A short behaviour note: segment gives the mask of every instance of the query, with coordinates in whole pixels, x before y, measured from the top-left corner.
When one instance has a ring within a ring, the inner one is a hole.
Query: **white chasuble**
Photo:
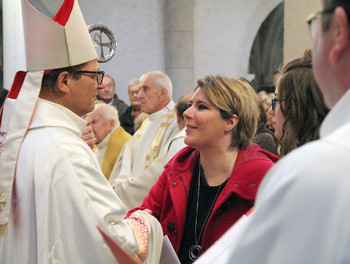
[[[144,172],[152,163],[156,159],[163,153],[163,150],[167,145],[179,131],[176,120],[175,104],[172,100],[168,105],[161,110],[155,113],[149,115],[140,128],[124,146],[122,151],[118,158],[110,177],[110,182],[112,182],[116,179],[125,179],[131,177],[136,177]]]
[[[137,240],[132,227],[127,220],[122,221],[126,213],[125,207],[113,190],[101,171],[98,163],[94,154],[85,142],[80,138],[82,128],[86,125],[85,121],[64,107],[44,100],[39,99],[27,134],[23,142],[18,159],[14,181],[10,215],[7,235],[0,237],[0,263],[117,263],[96,227],[98,225],[105,230],[123,247],[133,256],[141,255]],[[159,245],[158,239],[162,240],[160,225],[146,215],[147,220],[152,222],[152,234],[158,234],[149,238],[149,245]],[[148,260],[160,257],[146,254]],[[149,252],[153,252],[151,247]]]

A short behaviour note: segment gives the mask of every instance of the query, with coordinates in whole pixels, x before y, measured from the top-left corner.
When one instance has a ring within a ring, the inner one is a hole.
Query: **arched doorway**
[[[282,2],[270,13],[261,25],[256,36],[250,53],[249,70],[248,72],[255,75],[255,77],[251,82],[255,90],[264,87],[272,92],[274,91],[273,78],[274,73],[283,61],[283,51],[284,13],[284,2]]]

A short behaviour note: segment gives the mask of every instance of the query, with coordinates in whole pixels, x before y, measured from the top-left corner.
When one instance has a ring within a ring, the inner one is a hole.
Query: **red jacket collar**
[[[252,144],[245,149],[241,149],[237,157],[232,173],[228,182],[220,195],[226,197],[234,193],[245,199],[253,200],[256,194],[258,186],[263,177],[270,168],[272,162],[274,163],[278,161],[279,157],[267,151],[262,149],[257,144]],[[189,189],[192,173],[188,176],[188,172],[192,172],[195,165],[200,155],[199,151],[191,147],[186,147],[180,151],[166,164],[165,169],[172,172],[172,180],[175,177],[183,177],[183,181],[187,189]],[[258,162],[260,166],[256,166]]]

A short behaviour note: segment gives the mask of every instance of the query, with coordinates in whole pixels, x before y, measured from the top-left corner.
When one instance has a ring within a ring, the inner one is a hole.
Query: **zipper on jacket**
[[[185,191],[186,195],[186,198],[188,198],[188,192],[183,178],[181,174],[180,177],[184,186]]]

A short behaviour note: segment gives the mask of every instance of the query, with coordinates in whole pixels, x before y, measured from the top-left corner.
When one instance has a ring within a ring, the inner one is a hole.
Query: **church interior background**
[[[290,29],[290,24],[295,27],[299,21],[286,23],[295,17],[300,20],[298,16],[288,14],[294,12],[307,12],[311,10],[317,11],[319,0],[298,1],[298,5],[293,0],[220,0],[216,1],[208,0],[105,0],[101,1],[89,0],[79,0],[87,25],[101,23],[111,28],[115,35],[118,44],[116,54],[112,60],[99,66],[116,80],[116,92],[120,98],[128,102],[127,84],[130,79],[138,77],[145,72],[153,70],[160,70],[165,72],[172,78],[174,89],[173,96],[175,101],[182,95],[192,91],[195,86],[197,79],[209,74],[221,74],[237,78],[243,77],[252,82],[255,89],[261,86],[272,86],[272,78],[273,74],[286,56],[286,45],[294,46],[293,39],[296,29]],[[4,43],[1,29],[1,52],[1,73],[4,65],[5,75],[1,74],[0,81],[5,90],[10,88],[15,72],[21,68],[7,70],[3,57],[4,52],[8,57],[21,47],[19,43],[9,44],[8,40],[12,36],[4,36]],[[28,0],[43,10],[53,10],[61,4],[62,0]],[[1,16],[3,8],[6,15],[8,7],[21,0],[3,0],[1,4]],[[1,21],[1,28],[7,24],[12,23],[11,18],[5,17]],[[9,46],[19,46],[12,51],[7,50]],[[311,42],[307,42],[304,46],[309,47]],[[303,20],[301,27],[306,27]],[[297,55],[303,55],[300,50]],[[286,34],[287,29],[291,34]]]

